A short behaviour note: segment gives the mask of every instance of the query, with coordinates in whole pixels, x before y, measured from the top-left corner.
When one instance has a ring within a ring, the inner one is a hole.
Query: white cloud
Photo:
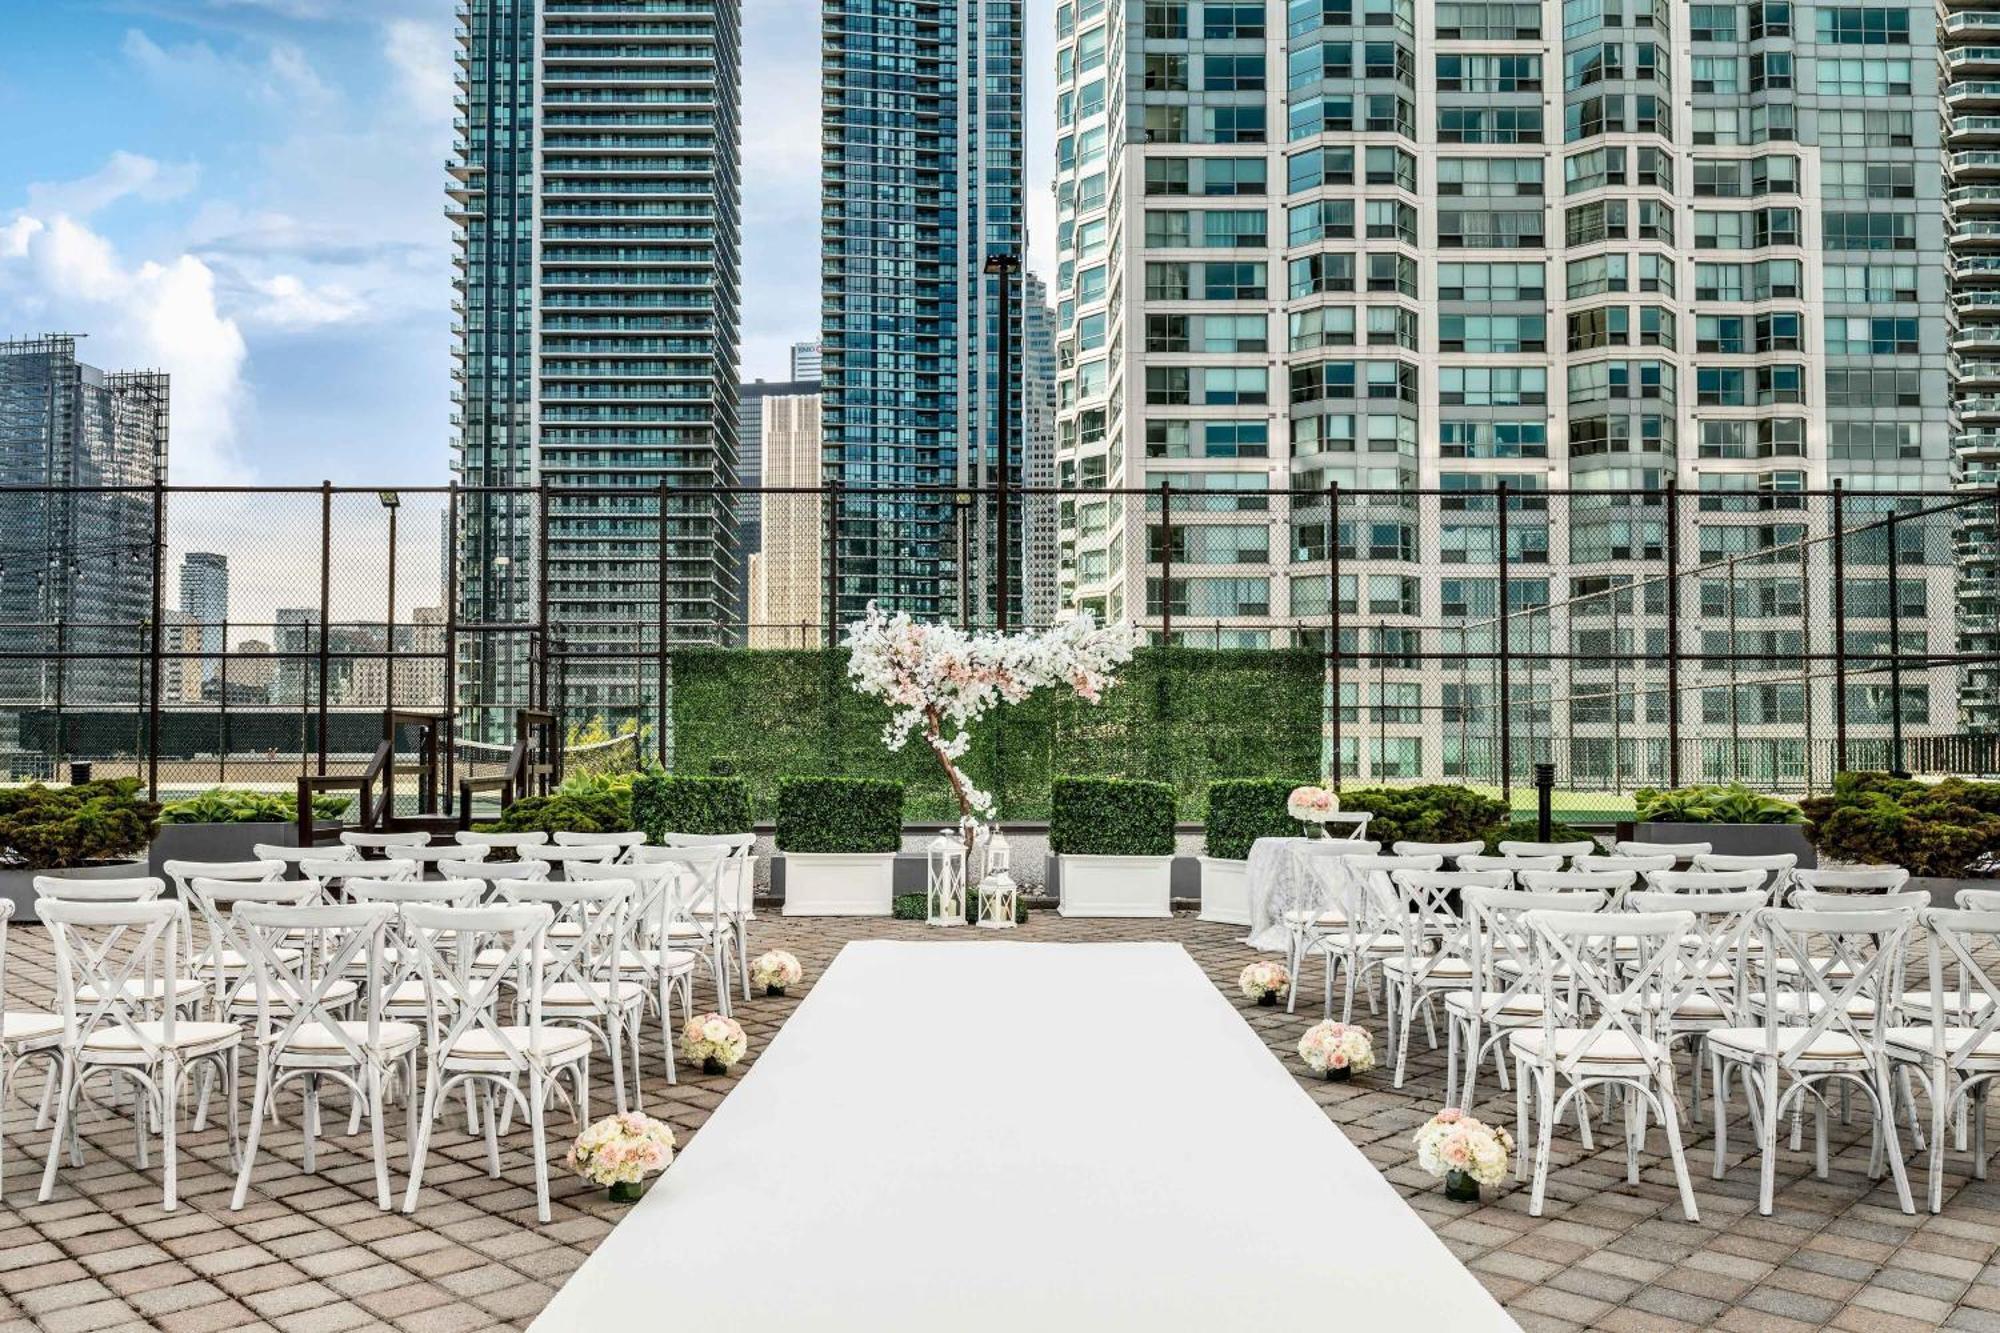
[[[269,278],[253,281],[251,285],[267,299],[248,313],[257,321],[285,328],[297,329],[350,322],[363,314],[367,306],[356,295],[337,284],[328,283],[313,288],[293,274],[279,274]]]
[[[28,212],[42,217],[59,213],[85,218],[114,202],[129,196],[152,202],[176,199],[191,193],[200,172],[194,163],[166,164],[145,156],[119,149],[96,172],[73,181],[57,183],[35,183],[28,186]]]
[[[322,80],[299,46],[285,42],[272,42],[259,57],[223,53],[201,40],[162,47],[136,27],[127,31],[121,47],[125,57],[150,81],[163,90],[184,98],[212,98],[218,93],[242,96],[262,103],[303,108],[325,108],[337,100],[335,92]]]
[[[420,118],[433,124],[448,123],[453,115],[455,42],[447,25],[411,19],[397,19],[384,24],[384,54],[396,74],[401,95]]]
[[[248,405],[243,379],[248,350],[237,323],[219,310],[214,272],[200,258],[184,253],[166,261],[124,262],[108,240],[74,218],[59,214],[44,218],[22,214],[0,233],[0,295],[21,312],[38,317],[44,327],[74,329],[91,334],[88,357],[96,364],[115,369],[162,368],[172,375],[170,467],[177,483],[241,479],[235,452],[240,416]]]

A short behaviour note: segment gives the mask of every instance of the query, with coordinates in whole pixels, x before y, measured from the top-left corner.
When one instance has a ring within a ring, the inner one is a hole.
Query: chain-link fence
[[[0,488],[0,779],[65,779],[82,762],[96,775],[135,774],[166,796],[224,783],[289,791],[299,775],[360,772],[384,743],[410,743],[384,710],[436,715],[447,784],[504,768],[522,708],[553,713],[567,772],[675,762],[674,660],[686,648],[825,649],[869,601],[984,627],[1036,627],[1075,607],[1140,624],[1152,642],[1211,649],[1311,648],[1325,661],[1324,767],[1346,785],[1444,780],[1516,792],[1543,761],[1556,765],[1562,810],[1579,820],[1620,818],[1635,787],[1737,780],[1780,793],[1819,790],[1846,767],[1989,774],[2000,770],[2000,668],[1986,560],[1968,560],[1967,527],[1995,521],[1995,492],[1789,491],[1746,489],[1545,491],[1533,475],[1457,474],[1440,490],[1270,489],[1259,474],[1181,471],[1123,489],[579,488]],[[1229,769],[1228,736],[1214,736],[1211,768]]]

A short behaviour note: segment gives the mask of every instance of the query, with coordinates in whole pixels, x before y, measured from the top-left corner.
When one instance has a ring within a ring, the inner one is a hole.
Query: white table
[[[1501,1308],[1309,1097],[1178,944],[850,943],[666,1175],[595,1250],[533,1325],[545,1333],[648,1328],[813,1330],[817,1333],[912,1333],[1095,1329],[1157,1333],[1323,1326],[1481,1331],[1516,1328]]]
[[[1333,858],[1325,878],[1309,874],[1300,851],[1325,841],[1317,838],[1295,837],[1267,837],[1254,840],[1247,862],[1246,874],[1250,927],[1245,943],[1262,951],[1286,952],[1287,932],[1283,917],[1286,910],[1325,909],[1336,905],[1352,873],[1341,858]]]

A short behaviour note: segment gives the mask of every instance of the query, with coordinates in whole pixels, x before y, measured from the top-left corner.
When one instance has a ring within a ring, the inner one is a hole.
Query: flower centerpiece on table
[[[1001,703],[1017,704],[1044,687],[1064,686],[1092,705],[1115,683],[1116,670],[1130,661],[1141,635],[1128,623],[1099,627],[1087,612],[1042,631],[1010,634],[966,632],[948,623],[918,623],[902,611],[890,616],[871,601],[863,619],[850,625],[842,644],[850,653],[848,672],[858,692],[883,700],[891,712],[882,734],[885,748],[900,751],[913,732],[920,734],[943,769],[959,808],[967,866],[971,865],[979,822],[994,814],[993,796],[974,785],[958,764],[971,746],[973,724]]]
[[[762,987],[766,996],[783,996],[789,986],[795,985],[802,979],[803,971],[801,964],[793,954],[782,950],[772,950],[761,955],[751,964],[751,978],[753,983]]]
[[[739,1023],[732,1019],[713,1012],[691,1016],[685,1023],[681,1036],[682,1056],[690,1063],[700,1062],[703,1072],[711,1074],[723,1073],[742,1059],[747,1050],[747,1037]]]
[[[618,1113],[596,1121],[579,1134],[566,1156],[567,1167],[580,1177],[607,1188],[613,1202],[634,1202],[641,1196],[643,1177],[663,1171],[673,1158],[676,1142],[673,1130],[666,1123],[638,1113]]]
[[[1239,978],[1239,988],[1246,997],[1253,998],[1261,1006],[1272,1006],[1290,987],[1290,976],[1284,964],[1270,961],[1258,961],[1245,966]]]
[[[1375,1066],[1371,1036],[1363,1027],[1328,1020],[1314,1025],[1302,1035],[1298,1048],[1300,1056],[1310,1068],[1330,1081],[1347,1081],[1354,1072],[1366,1072]]]
[[[1287,814],[1323,836],[1325,822],[1340,811],[1339,798],[1330,788],[1317,785],[1305,785],[1294,789],[1287,798]]]
[[[1445,1108],[1419,1129],[1414,1138],[1419,1163],[1430,1175],[1445,1179],[1447,1197],[1459,1201],[1478,1202],[1480,1186],[1498,1184],[1506,1177],[1514,1141],[1505,1128],[1489,1126],[1456,1108]]]

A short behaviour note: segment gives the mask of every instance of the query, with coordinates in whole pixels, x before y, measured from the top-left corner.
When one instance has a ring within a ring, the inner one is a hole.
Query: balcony
[[[1955,76],[1980,71],[2000,70],[2000,46],[1979,45],[1948,49],[1942,54],[1946,69]]]
[[[1947,159],[1948,169],[1954,181],[1970,178],[2000,177],[2000,153],[1984,149],[1952,153]]]
[[[2000,116],[1983,114],[1953,116],[1946,121],[1948,143],[1954,146],[1975,143],[2000,143]]]
[[[1982,107],[2000,107],[2000,81],[1973,80],[1952,83],[1946,86],[1943,95],[1946,106],[1954,110]]]
[[[1961,221],[1950,229],[1948,241],[1955,250],[1967,247],[2000,247],[2000,220],[1982,220]]]

